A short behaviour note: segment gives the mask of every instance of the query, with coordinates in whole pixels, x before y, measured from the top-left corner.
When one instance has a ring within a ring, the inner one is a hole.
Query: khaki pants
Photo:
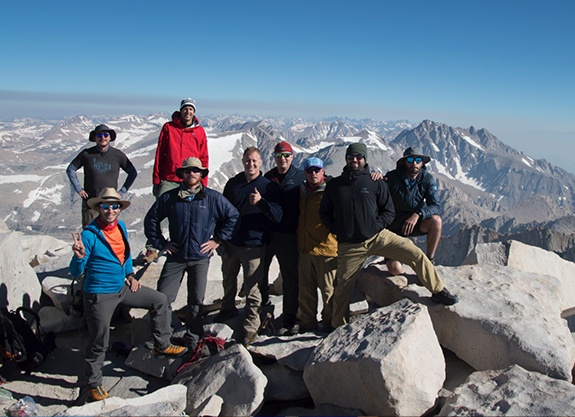
[[[321,315],[323,324],[331,327],[332,315],[332,299],[334,291],[334,285],[337,267],[337,258],[333,257],[315,256],[305,253],[300,252],[299,257],[299,305],[301,326],[310,329],[317,329],[318,288],[319,288],[323,303],[323,307]]]
[[[260,247],[241,247],[225,242],[225,249],[222,254],[222,267],[224,294],[222,301],[222,311],[235,310],[235,298],[238,286],[237,278],[241,265],[244,277],[244,287],[246,295],[244,330],[247,336],[258,331],[261,323],[260,317],[262,300],[259,285],[263,278],[264,272],[264,267],[265,245]]]
[[[332,326],[337,327],[347,323],[349,319],[349,303],[358,273],[368,257],[374,255],[393,259],[409,266],[414,270],[422,284],[432,293],[439,293],[444,286],[433,265],[426,256],[410,239],[401,237],[385,229],[361,243],[339,243],[338,248],[338,265],[336,277],[336,287],[333,300],[333,310]]]

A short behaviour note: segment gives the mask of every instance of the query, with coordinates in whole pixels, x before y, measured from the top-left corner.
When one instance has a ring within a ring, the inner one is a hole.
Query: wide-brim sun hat
[[[415,157],[413,158],[421,157],[423,161],[424,164],[429,163],[431,159],[429,156],[423,154],[419,149],[411,147],[409,147],[404,151],[403,155],[397,162],[398,165],[402,164],[407,157]]]
[[[89,137],[89,141],[92,142],[96,142],[96,135],[101,132],[108,132],[110,135],[111,141],[115,141],[116,137],[117,136],[115,131],[104,124],[100,124],[95,127],[94,130],[90,132]]]
[[[204,177],[208,175],[209,171],[207,167],[203,167],[201,160],[195,157],[188,157],[183,161],[182,166],[176,169],[175,174],[180,178],[184,179],[184,171],[189,168],[195,168],[200,169]]]
[[[112,205],[115,204],[120,204],[121,211],[130,206],[131,202],[126,200],[122,200],[122,198],[118,192],[114,188],[108,187],[102,190],[99,194],[98,197],[90,198],[87,203],[90,208],[97,210],[99,205],[103,203]]]

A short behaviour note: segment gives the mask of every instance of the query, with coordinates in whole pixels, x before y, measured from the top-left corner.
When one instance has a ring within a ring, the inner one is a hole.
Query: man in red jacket
[[[165,123],[160,133],[158,141],[153,172],[153,194],[157,198],[167,191],[179,187],[181,180],[176,174],[176,170],[180,165],[182,161],[189,157],[197,157],[202,163],[206,170],[209,166],[207,139],[205,131],[199,124],[199,119],[195,116],[196,104],[192,98],[184,98],[180,104],[180,110],[173,113],[171,121]],[[149,263],[158,257],[157,250],[146,244],[147,251],[143,259],[145,263]],[[208,180],[207,176],[202,179],[202,183],[207,186]]]

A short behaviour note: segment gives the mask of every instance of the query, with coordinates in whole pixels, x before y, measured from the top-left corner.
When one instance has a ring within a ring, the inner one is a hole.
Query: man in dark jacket
[[[425,255],[411,240],[399,236],[385,229],[394,219],[394,207],[388,188],[383,180],[372,181],[366,160],[367,146],[361,143],[353,143],[346,149],[346,164],[341,175],[328,182],[320,207],[320,218],[329,231],[337,236],[338,244],[338,264],[336,276],[336,287],[333,299],[332,327],[337,327],[347,323],[349,319],[349,301],[355,284],[356,274],[369,256],[377,255],[399,260],[413,268],[423,285],[433,294],[432,299],[439,303],[450,305],[459,301],[445,287],[433,265]]]
[[[443,208],[437,194],[437,187],[434,179],[431,174],[427,172],[425,164],[430,162],[430,157],[410,147],[404,151],[402,158],[397,161],[396,168],[385,175],[387,184],[391,194],[395,210],[395,218],[388,227],[390,231],[404,237],[427,235],[427,256],[433,263],[436,250],[438,246],[442,230],[442,221],[441,216]],[[403,274],[402,263],[388,258],[386,262],[389,272],[395,275]]]
[[[183,180],[180,186],[161,195],[150,209],[145,218],[145,235],[155,247],[164,249],[168,255],[157,284],[157,289],[166,295],[170,304],[174,302],[177,296],[182,279],[187,271],[187,281],[188,297],[185,311],[186,315],[187,338],[193,341],[203,334],[201,308],[205,295],[210,258],[221,243],[230,239],[239,215],[234,206],[220,193],[203,185],[202,180],[209,172],[198,158],[190,157],[184,160],[181,167],[176,169],[176,175]],[[164,218],[168,218],[170,239],[168,242],[163,236],[160,223]]]
[[[274,147],[274,160],[277,166],[263,175],[278,187],[281,207],[283,215],[281,221],[270,225],[271,233],[270,242],[266,249],[265,264],[265,275],[260,289],[262,293],[263,303],[267,302],[268,296],[268,273],[273,257],[277,258],[282,278],[283,302],[282,327],[280,334],[296,334],[296,318],[298,310],[298,266],[297,229],[299,214],[299,207],[300,187],[305,179],[304,172],[292,164],[294,156],[292,147],[287,141],[281,141]]]
[[[244,345],[250,343],[255,337],[260,326],[260,316],[262,301],[259,286],[262,281],[264,273],[264,259],[266,246],[269,242],[269,222],[277,223],[281,220],[282,212],[279,202],[279,193],[277,187],[270,181],[263,176],[260,170],[262,163],[261,153],[259,149],[252,146],[245,150],[242,159],[244,171],[231,178],[226,184],[223,193],[226,198],[236,207],[240,214],[232,239],[226,243],[221,251],[224,294],[220,313],[215,317],[214,321],[224,321],[236,314],[235,297],[237,293],[237,277],[241,266],[243,270],[244,280],[244,289],[246,296],[244,331]]]

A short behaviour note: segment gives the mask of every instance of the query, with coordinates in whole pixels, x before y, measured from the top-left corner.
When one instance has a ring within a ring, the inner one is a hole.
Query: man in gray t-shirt
[[[121,151],[110,146],[110,142],[116,140],[116,132],[101,123],[89,134],[89,142],[96,142],[96,146],[82,150],[67,167],[66,172],[74,189],[82,199],[82,226],[85,226],[98,216],[98,213],[87,205],[87,199],[97,197],[104,188],[111,187],[117,190],[123,197],[137,177],[137,170],[125,154]],[[127,173],[127,177],[122,187],[118,190],[118,180],[120,168]],[[84,185],[82,186],[75,172],[83,166],[84,172]]]

